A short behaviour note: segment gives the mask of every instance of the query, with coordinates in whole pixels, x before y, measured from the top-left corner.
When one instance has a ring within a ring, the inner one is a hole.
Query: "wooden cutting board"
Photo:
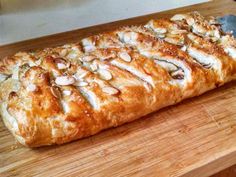
[[[166,108],[131,123],[126,124],[120,127],[107,130],[100,133],[94,136],[61,146],[54,146],[35,149],[29,149],[17,144],[12,136],[0,121],[0,176],[113,176],[182,176],[201,177],[208,176],[215,173],[236,163],[236,81],[198,97],[186,100],[177,105]],[[84,37],[104,31],[110,30],[128,24],[142,24],[151,18],[168,17],[176,13],[198,10],[204,15],[224,15],[229,13],[236,14],[236,3],[230,0],[217,0],[206,3],[154,14],[92,27],[21,42],[4,46],[0,46],[0,57],[12,54],[20,50],[25,50],[42,48],[76,41]]]

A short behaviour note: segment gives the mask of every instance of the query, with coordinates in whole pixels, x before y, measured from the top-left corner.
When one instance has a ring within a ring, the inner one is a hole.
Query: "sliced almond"
[[[169,43],[182,46],[183,44],[184,46],[184,37],[183,39],[181,38],[180,38],[166,37],[164,40]]]
[[[69,96],[71,95],[71,91],[69,90],[64,90],[63,93],[64,95]]]
[[[90,52],[95,50],[97,48],[95,46],[89,45],[88,46],[84,46],[84,51],[86,52]]]
[[[111,59],[116,57],[116,53],[115,52],[111,52],[111,53],[108,54],[108,53],[104,55],[105,54],[100,55],[100,59],[102,60],[106,60]]]
[[[166,28],[156,27],[157,28],[153,28],[155,32],[159,34],[163,34],[167,32],[167,29]]]
[[[56,77],[55,83],[58,85],[71,85],[75,83],[75,78],[70,76],[60,76]]]
[[[78,56],[77,52],[73,50],[71,50],[67,56],[67,58],[72,59],[76,59]]]
[[[40,60],[42,59],[37,59],[35,62],[36,67],[37,66],[40,65],[42,61]]]
[[[91,71],[95,71],[99,68],[98,67],[96,63],[92,63],[90,66]]]
[[[59,58],[54,58],[54,62],[57,64],[57,68],[60,69],[65,69],[70,67],[70,62],[65,60],[65,59],[58,57]]]
[[[195,24],[195,22],[194,18],[190,17],[189,17],[185,19],[187,20],[186,21],[189,26],[191,26]]]
[[[84,81],[79,81],[75,83],[76,86],[83,87],[88,85],[88,83]]]
[[[61,57],[65,57],[68,53],[68,50],[66,49],[62,49],[59,53]]]
[[[36,91],[37,90],[37,86],[36,85],[31,83],[32,84],[29,84],[26,88],[27,91],[32,92]]]
[[[187,46],[185,45],[183,46],[182,46],[181,50],[185,52],[187,50]]]
[[[127,52],[120,52],[119,55],[119,57],[123,60],[127,62],[131,62],[132,58],[131,57]]]
[[[66,69],[68,67],[63,63],[57,63],[57,68],[60,69]]]
[[[50,89],[53,95],[57,98],[61,98],[61,94],[60,89],[56,86],[52,86]]]
[[[162,39],[166,37],[166,35],[164,34],[157,34],[157,37]]]
[[[86,62],[90,62],[94,60],[96,57],[91,55],[87,56],[82,57],[82,61]]]
[[[174,15],[171,19],[171,21],[178,21],[182,20],[186,18],[186,15],[182,14],[178,14]]]
[[[81,70],[77,71],[77,72],[74,76],[76,80],[83,80],[84,78],[88,73],[88,72],[84,70]]]
[[[98,72],[101,78],[105,80],[111,80],[112,79],[112,75],[108,70],[104,69],[99,69]]]
[[[62,48],[70,48],[72,46],[68,44],[66,44],[62,46],[64,47]]]
[[[197,36],[192,33],[189,33],[187,36],[193,43],[198,44],[199,44],[199,41]]]
[[[169,33],[176,35],[177,34],[183,34],[188,32],[186,30],[176,29],[177,30],[173,30]]]
[[[108,87],[103,87],[102,90],[105,94],[106,93],[110,95],[114,95],[119,93],[119,90],[115,89],[117,88],[107,86]]]

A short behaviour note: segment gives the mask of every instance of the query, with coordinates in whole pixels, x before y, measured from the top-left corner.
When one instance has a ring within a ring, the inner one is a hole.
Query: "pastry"
[[[0,59],[0,112],[6,126],[20,143],[29,147],[37,147],[47,145],[66,143],[81,138],[93,135],[105,129],[129,122],[167,106],[175,104],[184,99],[202,94],[207,91],[220,86],[236,78],[236,40],[229,34],[222,32],[220,26],[213,17],[205,18],[196,12],[185,14],[178,14],[169,19],[158,19],[149,21],[146,25],[125,27],[109,32],[85,38],[77,43],[31,52],[19,52],[12,56]]]

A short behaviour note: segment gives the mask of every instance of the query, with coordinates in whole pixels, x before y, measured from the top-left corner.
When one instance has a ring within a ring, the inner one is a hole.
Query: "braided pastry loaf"
[[[10,57],[5,58],[0,61],[0,112],[5,124],[20,143],[30,147],[36,147],[46,145],[66,143],[80,138],[92,135],[102,130],[134,120],[159,109],[179,102],[183,99],[199,95],[236,78],[236,41],[231,34],[222,33],[219,25],[213,17],[205,18],[196,12],[186,14],[178,14],[169,19],[150,20],[145,26],[138,26],[126,27],[110,32],[85,38],[78,43],[32,52],[20,52]]]

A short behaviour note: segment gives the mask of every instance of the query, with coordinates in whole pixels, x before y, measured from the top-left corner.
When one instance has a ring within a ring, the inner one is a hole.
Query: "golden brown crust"
[[[177,103],[186,98],[196,96],[236,78],[236,71],[235,40],[232,36],[223,33],[213,18],[206,19],[199,14],[195,12],[187,14],[179,14],[170,19],[151,20],[147,25],[138,27],[126,27],[110,32],[85,38],[78,43],[51,48],[29,53],[20,52],[10,57],[5,58],[0,61],[0,112],[6,125],[20,143],[32,147],[55,144],[61,144],[94,134],[109,127],[114,127],[139,118],[163,107]]]

